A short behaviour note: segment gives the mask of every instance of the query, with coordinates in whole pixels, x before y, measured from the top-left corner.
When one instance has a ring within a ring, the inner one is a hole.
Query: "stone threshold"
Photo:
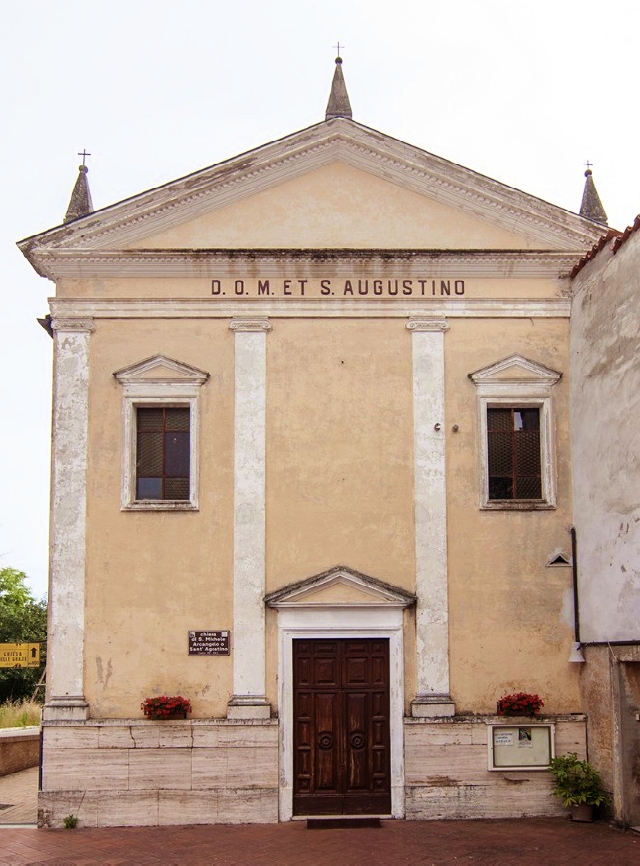
[[[325,817],[311,818],[307,817],[306,824],[308,830],[339,829],[381,828],[381,817],[373,816],[329,816]]]

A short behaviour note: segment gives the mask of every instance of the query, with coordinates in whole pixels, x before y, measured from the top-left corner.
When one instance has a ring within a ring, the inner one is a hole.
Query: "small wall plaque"
[[[189,631],[189,655],[203,655],[207,656],[216,655],[230,655],[230,631]]]

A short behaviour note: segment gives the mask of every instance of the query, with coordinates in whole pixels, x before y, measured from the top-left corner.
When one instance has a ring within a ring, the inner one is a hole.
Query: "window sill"
[[[484,502],[481,506],[481,510],[496,511],[547,511],[556,509],[556,505],[545,501],[533,500],[496,500]]]
[[[137,501],[121,506],[121,511],[199,511],[199,506],[191,502],[184,501],[164,500],[146,500],[144,501]]]

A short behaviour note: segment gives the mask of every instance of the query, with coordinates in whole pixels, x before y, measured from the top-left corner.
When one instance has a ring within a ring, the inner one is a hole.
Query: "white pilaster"
[[[235,334],[234,498],[234,612],[233,643],[233,695],[228,705],[228,718],[268,718],[271,710],[265,694],[265,609],[263,600],[265,591],[265,469],[266,425],[266,337],[271,325],[267,318],[238,318],[231,321],[230,328]]]
[[[449,661],[445,449],[444,342],[444,333],[449,328],[445,319],[429,318],[409,320],[407,328],[412,334],[414,440],[414,496],[416,561],[416,617],[417,693],[412,705],[412,716],[451,716],[456,712],[449,693]]]
[[[89,339],[94,327],[92,319],[68,318],[54,318],[52,322],[54,341],[50,572],[47,677],[47,698],[43,714],[43,720],[85,720],[88,716],[88,705],[84,696],[84,621],[86,542],[86,490],[88,425]]]

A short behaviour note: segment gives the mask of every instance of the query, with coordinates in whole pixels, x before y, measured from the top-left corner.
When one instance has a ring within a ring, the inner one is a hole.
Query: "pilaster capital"
[[[51,327],[53,331],[78,332],[85,332],[90,333],[95,330],[95,322],[93,317],[56,317],[51,320]]]
[[[450,328],[446,319],[441,317],[421,317],[419,318],[411,318],[405,328],[411,332],[444,332]]]
[[[252,317],[250,318],[236,318],[232,319],[229,325],[229,329],[235,332],[267,332],[272,329],[272,325],[269,319],[265,317]]]

